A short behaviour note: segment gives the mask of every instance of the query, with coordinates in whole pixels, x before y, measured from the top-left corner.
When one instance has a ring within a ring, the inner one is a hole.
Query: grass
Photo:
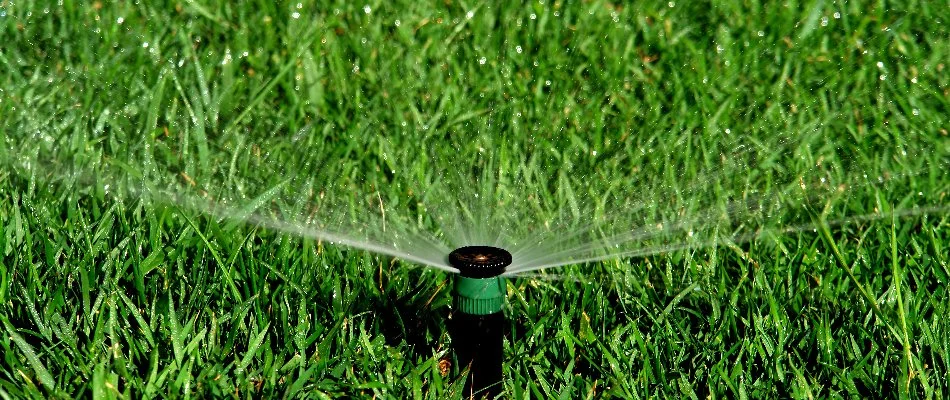
[[[349,228],[358,239],[380,239],[387,232],[437,231],[439,211],[492,213],[492,222],[523,222],[524,226],[498,228],[518,234],[552,220],[569,233],[576,219],[617,220],[614,230],[685,219],[706,230],[683,250],[636,253],[639,245],[654,250],[686,241],[678,230],[656,242],[624,243],[630,255],[511,280],[505,387],[509,398],[682,397],[946,397],[950,392],[950,317],[947,192],[950,187],[948,33],[941,8],[929,2],[862,3],[648,2],[623,7],[601,1],[494,6],[488,4],[387,2],[346,3],[198,2],[81,3],[64,0],[61,5],[0,1],[0,141],[0,350],[0,398],[281,397],[440,398],[458,396],[463,380],[452,361],[445,319],[451,306],[447,273],[288,232],[309,214],[325,210],[327,227]],[[730,212],[726,224],[709,224],[700,212],[754,198],[768,200]],[[467,188],[472,176],[487,177],[492,203],[440,200],[483,190]],[[232,214],[263,216],[249,225],[202,212],[210,197]]]

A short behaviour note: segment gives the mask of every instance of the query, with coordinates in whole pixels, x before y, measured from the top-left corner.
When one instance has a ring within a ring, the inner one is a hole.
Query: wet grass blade
[[[57,393],[56,382],[36,352],[15,330],[8,321],[4,317],[3,323],[9,337],[26,358],[34,373],[37,380],[51,393]]]

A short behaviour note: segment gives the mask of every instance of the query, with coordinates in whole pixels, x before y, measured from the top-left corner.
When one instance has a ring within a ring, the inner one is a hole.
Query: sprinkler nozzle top
[[[449,256],[449,260],[450,264],[458,269],[463,277],[474,278],[488,278],[501,275],[512,261],[512,257],[510,253],[504,249],[488,246],[466,246],[453,250]]]

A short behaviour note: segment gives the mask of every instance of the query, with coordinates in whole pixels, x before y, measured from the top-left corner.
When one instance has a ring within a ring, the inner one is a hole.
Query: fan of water
[[[636,30],[630,21],[647,21],[633,12],[612,9],[568,10],[545,8],[457,10],[429,19],[405,17],[396,12],[347,10],[342,17],[299,28],[301,41],[284,64],[244,101],[229,99],[237,84],[227,79],[250,68],[208,49],[207,54],[173,46],[162,53],[146,49],[135,53],[154,67],[142,92],[142,102],[100,112],[82,119],[62,119],[38,97],[8,109],[5,161],[38,183],[53,177],[88,188],[180,205],[214,215],[366,250],[453,272],[446,258],[452,249],[472,244],[508,248],[514,259],[507,274],[518,274],[557,266],[747,240],[812,227],[813,212],[839,222],[898,214],[944,213],[950,148],[934,117],[887,103],[894,94],[888,80],[910,79],[910,75],[884,77],[866,87],[836,87],[833,82],[796,81],[820,66],[780,42],[781,33],[720,32],[707,39],[677,26],[645,25]],[[880,98],[887,110],[876,112],[885,120],[868,121],[846,103],[848,96]],[[771,58],[743,53],[743,40],[771,40],[777,43]],[[841,60],[827,74],[845,74],[855,61]],[[929,91],[922,89],[901,103],[928,102]]]

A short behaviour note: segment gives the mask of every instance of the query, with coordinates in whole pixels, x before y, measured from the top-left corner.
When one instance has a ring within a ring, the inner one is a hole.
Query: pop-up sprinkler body
[[[455,306],[458,311],[453,317],[454,330],[453,341],[458,363],[463,368],[469,368],[469,374],[463,394],[467,398],[495,398],[500,393],[502,386],[503,329],[505,318],[502,312],[506,290],[504,278],[500,276],[512,261],[512,255],[503,249],[486,246],[468,246],[455,249],[449,257],[450,264],[459,269],[461,276],[456,278],[454,294]]]

